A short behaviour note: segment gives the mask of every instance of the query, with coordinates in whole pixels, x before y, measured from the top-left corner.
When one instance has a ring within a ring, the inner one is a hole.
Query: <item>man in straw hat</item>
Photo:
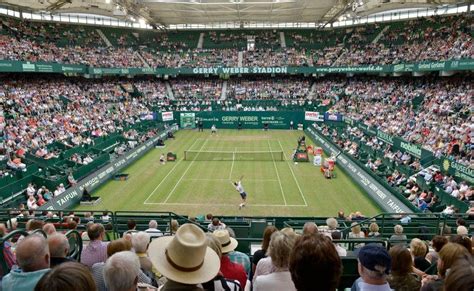
[[[198,284],[210,281],[218,274],[220,266],[218,255],[212,249],[207,246],[207,239],[204,233],[200,228],[193,224],[184,224],[178,230],[174,236],[161,237],[154,240],[150,243],[148,251],[149,257],[155,268],[164,276],[168,279],[164,286],[159,290],[164,291],[171,291],[175,290],[186,291],[190,290],[192,291],[203,290]]]
[[[231,279],[239,281],[240,285],[244,290],[247,281],[247,277],[246,272],[243,266],[239,264],[232,262],[229,257],[228,254],[236,249],[238,243],[236,239],[230,237],[228,230],[216,230],[213,234],[219,241],[221,245],[222,251],[222,255],[220,265],[220,271],[226,279]]]

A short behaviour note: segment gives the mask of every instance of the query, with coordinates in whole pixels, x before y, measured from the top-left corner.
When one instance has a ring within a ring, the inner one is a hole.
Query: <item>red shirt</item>
[[[242,265],[231,262],[228,256],[226,255],[222,255],[221,260],[221,264],[220,271],[226,279],[238,280],[242,288],[242,290],[246,288],[245,287],[247,280],[247,276],[243,266]]]

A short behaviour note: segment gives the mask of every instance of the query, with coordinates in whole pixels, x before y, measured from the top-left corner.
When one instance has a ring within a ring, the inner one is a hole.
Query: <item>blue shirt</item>
[[[2,284],[2,291],[33,291],[37,283],[43,276],[46,273],[50,270],[49,268],[31,272],[23,272],[19,268],[15,269],[12,269],[9,274],[3,277]]]

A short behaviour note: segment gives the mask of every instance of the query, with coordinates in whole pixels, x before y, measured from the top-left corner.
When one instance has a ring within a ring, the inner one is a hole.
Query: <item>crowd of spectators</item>
[[[280,49],[259,49],[251,51],[243,51],[243,66],[248,67],[261,67],[284,66],[312,66],[313,63],[311,57],[307,53],[305,49],[299,50],[294,49],[296,48]]]
[[[333,111],[340,112],[346,116],[394,136],[398,136],[408,141],[422,146],[433,153],[437,157],[443,155],[451,157],[467,167],[472,165],[472,154],[474,127],[472,120],[472,97],[474,92],[468,78],[402,80],[386,79],[377,80],[357,79],[346,79],[343,96],[332,108]]]
[[[239,52],[243,51],[242,66],[331,66],[399,64],[405,62],[440,61],[474,57],[474,52],[471,32],[472,26],[472,16],[457,16],[441,17],[435,16],[406,21],[402,23],[378,24],[328,31],[326,36],[321,32],[314,33],[287,31],[293,46],[282,47],[280,43],[280,35],[278,31],[219,32],[210,32],[204,35],[214,43],[231,42],[220,48],[203,48],[191,47],[184,41],[178,39],[172,40],[162,33],[139,38],[127,46],[128,41],[121,41],[122,36],[108,35],[116,40],[118,47],[108,47],[94,29],[83,28],[70,25],[65,27],[55,24],[22,22],[3,18],[0,28],[0,58],[5,60],[40,61],[56,62],[68,64],[81,64],[98,67],[172,67],[234,67],[239,65]],[[248,37],[255,39],[255,48],[249,49],[241,44],[246,43]]]
[[[4,114],[8,115],[3,124],[1,130],[3,137],[1,148],[3,155],[7,157],[10,166],[20,168],[26,167],[22,161],[27,153],[46,159],[57,157],[58,153],[53,149],[47,147],[57,141],[70,148],[81,145],[92,143],[94,138],[121,131],[127,125],[137,123],[143,115],[150,114],[150,109],[122,90],[117,82],[94,81],[44,78],[39,79],[23,77],[3,82],[0,86],[0,96],[3,106]]]
[[[238,64],[238,50],[232,49],[180,49],[168,52],[164,51],[147,50],[143,49],[140,53],[148,64],[152,67],[160,67],[158,68],[167,67],[171,68],[190,67],[192,68],[197,67],[218,67],[222,66],[227,67],[236,67]]]
[[[378,290],[451,290],[451,286],[462,286],[470,289],[474,287],[472,268],[473,245],[466,226],[466,221],[461,218],[456,220],[456,234],[447,233],[444,224],[439,230],[440,234],[427,237],[420,236],[408,239],[404,232],[404,226],[410,226],[411,216],[402,215],[398,218],[400,222],[394,227],[388,250],[383,241],[375,217],[369,220],[358,212],[345,217],[341,211],[337,218],[329,217],[322,226],[308,220],[300,230],[287,227],[280,230],[272,225],[266,227],[262,234],[263,239],[261,247],[251,258],[245,253],[237,251],[239,242],[235,237],[233,229],[217,218],[209,214],[172,229],[172,222],[168,225],[167,230],[159,231],[156,220],[150,220],[148,229],[138,229],[136,221],[130,219],[127,223],[129,230],[124,232],[122,237],[114,235],[108,212],[102,215],[87,213],[80,217],[73,213],[57,215],[46,211],[39,217],[32,212],[21,213],[6,224],[0,224],[0,235],[4,236],[18,227],[18,222],[28,220],[24,229],[30,234],[4,241],[3,253],[10,273],[3,273],[2,290],[65,290],[73,287],[78,290],[221,290],[244,290],[250,286],[257,291],[279,289],[304,291],[313,289],[317,280],[318,290],[335,290],[340,283],[345,259],[356,260],[359,268],[348,276],[361,276],[353,282],[352,290],[365,290],[372,287]],[[73,256],[75,245],[70,243],[63,231],[74,229],[80,232],[84,244],[80,256]],[[347,240],[355,242],[351,248],[343,239],[344,221],[352,221],[351,230],[347,235]],[[207,233],[197,226],[209,223]],[[54,219],[56,223],[45,223],[43,219]],[[41,230],[46,234],[32,233]],[[454,272],[456,280],[452,278]]]
[[[305,99],[309,94],[311,87],[311,83],[310,79],[302,78],[256,78],[254,79],[232,79],[228,82],[227,93],[229,99],[246,100],[268,99],[277,100]]]

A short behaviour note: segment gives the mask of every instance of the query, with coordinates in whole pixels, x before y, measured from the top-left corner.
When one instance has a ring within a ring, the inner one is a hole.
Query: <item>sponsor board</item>
[[[165,121],[170,121],[174,120],[173,112],[171,111],[169,112],[162,112],[162,121],[167,122]]]
[[[324,116],[322,115],[318,112],[309,111],[305,111],[305,120],[308,121],[318,121],[320,122],[324,120]]]
[[[114,161],[110,162],[85,178],[79,181],[75,187],[68,189],[63,193],[49,201],[37,209],[42,210],[58,210],[67,209],[78,203],[81,199],[84,188],[86,188],[89,192],[97,188],[111,178],[115,174],[125,167],[139,158],[154,146],[158,139],[164,139],[167,135],[168,130],[165,131],[133,149],[122,157]],[[173,125],[170,130],[177,131],[177,125]]]
[[[316,143],[320,144],[325,151],[337,156],[337,162],[339,166],[343,168],[346,173],[359,185],[364,189],[367,194],[386,212],[403,213],[408,212],[410,213],[414,211],[411,209],[396,197],[387,189],[379,183],[350,159],[345,153],[339,151],[336,147],[331,144],[312,126],[306,130],[309,135]]]

